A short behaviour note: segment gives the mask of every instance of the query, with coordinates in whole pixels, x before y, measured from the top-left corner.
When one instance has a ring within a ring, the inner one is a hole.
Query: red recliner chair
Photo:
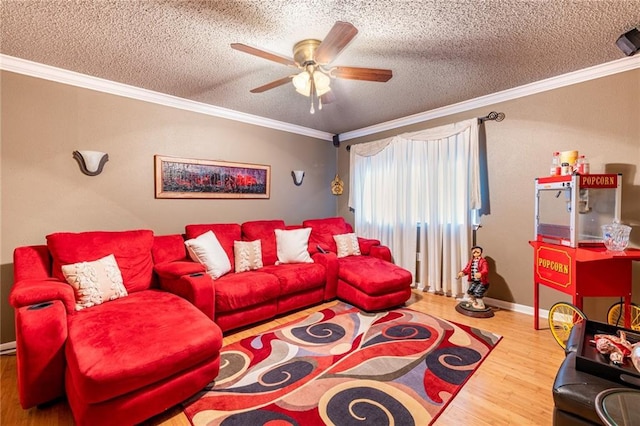
[[[198,276],[187,277],[172,286],[179,289],[183,297],[166,290],[153,271],[154,265],[186,257],[182,236],[155,238],[151,230],[118,232],[57,233],[47,236],[47,245],[20,247],[14,251],[14,283],[9,300],[15,309],[19,397],[22,407],[26,409],[66,395],[76,423],[80,425],[122,425],[135,424],[160,413],[197,393],[216,377],[219,369],[222,334],[219,328],[203,310],[212,308],[213,289],[199,288]],[[127,295],[77,310],[77,291],[66,281],[61,266],[92,261],[114,254]]]

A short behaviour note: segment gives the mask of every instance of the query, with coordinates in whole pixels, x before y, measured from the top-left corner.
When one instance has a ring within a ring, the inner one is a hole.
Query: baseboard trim
[[[0,344],[0,355],[7,355],[15,353],[16,349],[16,342],[14,341],[10,341],[12,342],[8,342]]]
[[[516,312],[528,315],[534,317],[534,308],[530,306],[518,304],[511,302],[502,301],[502,300],[485,297],[484,300],[485,304],[496,307],[502,309]],[[548,310],[539,309],[538,314],[540,318],[548,318]]]

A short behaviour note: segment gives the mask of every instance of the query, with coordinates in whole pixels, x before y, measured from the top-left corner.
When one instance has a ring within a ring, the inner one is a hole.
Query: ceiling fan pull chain
[[[315,113],[314,104],[314,96],[316,96],[316,90],[314,78],[312,70],[309,74],[310,88],[310,94],[311,104],[310,113],[313,114]]]

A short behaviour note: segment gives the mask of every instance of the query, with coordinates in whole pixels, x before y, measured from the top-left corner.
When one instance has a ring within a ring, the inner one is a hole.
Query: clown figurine
[[[489,272],[489,268],[486,259],[482,257],[483,249],[479,246],[473,246],[471,249],[472,258],[467,264],[464,269],[457,274],[457,280],[466,275],[469,283],[469,287],[462,303],[466,308],[471,308],[475,310],[482,311],[487,309],[483,301],[483,297],[489,288],[488,276]]]

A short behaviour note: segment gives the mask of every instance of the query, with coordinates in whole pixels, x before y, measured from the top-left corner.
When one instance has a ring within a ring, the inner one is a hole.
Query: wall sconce
[[[293,170],[291,173],[294,183],[296,186],[300,186],[302,184],[305,174],[306,173],[302,170]]]
[[[89,176],[94,176],[98,175],[102,172],[104,165],[109,160],[108,154],[103,152],[97,151],[84,150],[80,151],[73,151],[73,158],[78,162],[81,172]]]

